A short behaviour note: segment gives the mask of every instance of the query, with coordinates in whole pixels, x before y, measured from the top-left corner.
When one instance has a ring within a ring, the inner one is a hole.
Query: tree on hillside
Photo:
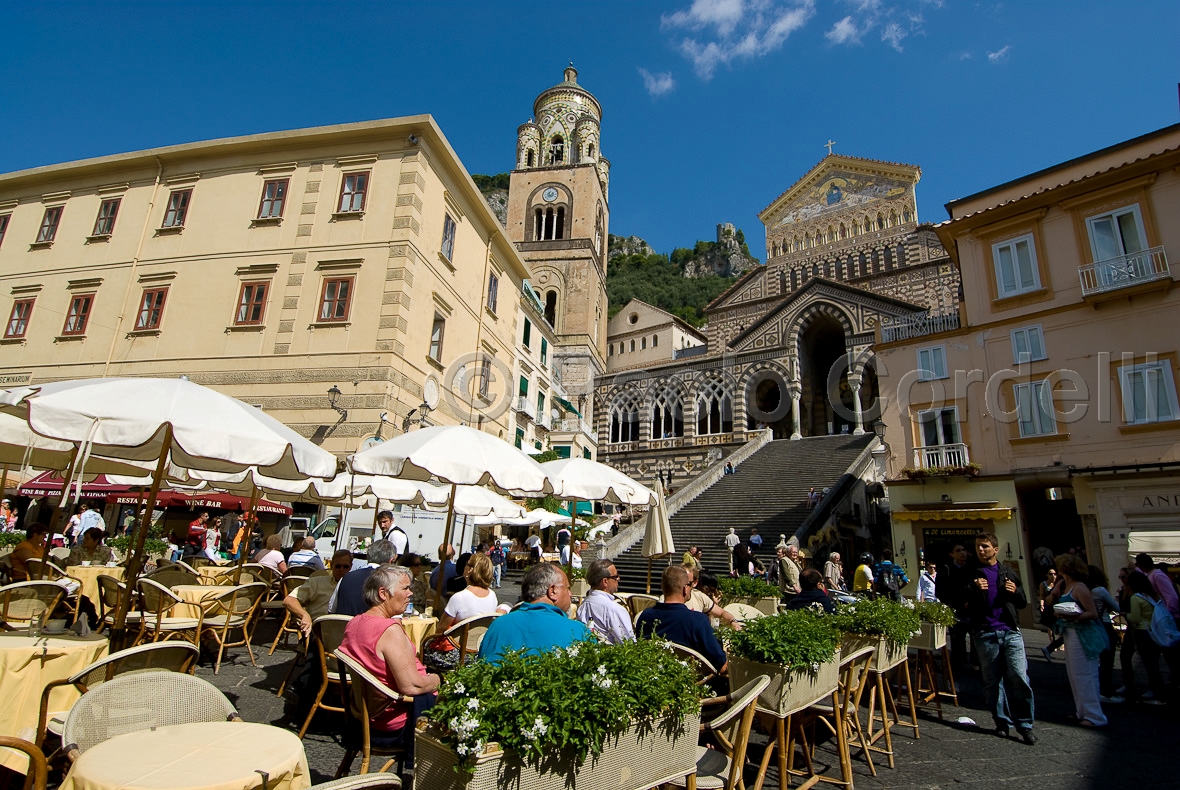
[[[620,256],[611,261],[608,269],[607,290],[611,316],[617,313],[628,300],[636,298],[665,310],[695,326],[701,326],[706,320],[703,308],[732,285],[737,278],[709,275],[686,279],[682,274],[682,266],[662,254],[644,255]],[[693,250],[675,250],[673,255],[679,262],[692,258]],[[698,242],[698,246],[712,244],[708,242]]]

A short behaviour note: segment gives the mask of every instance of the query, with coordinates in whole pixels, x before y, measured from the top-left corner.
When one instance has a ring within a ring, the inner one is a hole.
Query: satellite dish
[[[561,415],[561,411],[554,407],[551,411],[551,416],[554,421],[560,420]]]
[[[439,385],[437,380],[433,377],[428,377],[424,383],[423,392],[424,402],[429,406],[432,411],[438,408],[439,400]]]

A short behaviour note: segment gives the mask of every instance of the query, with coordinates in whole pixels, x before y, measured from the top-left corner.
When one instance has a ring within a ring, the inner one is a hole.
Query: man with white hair
[[[846,586],[843,575],[841,556],[838,552],[831,552],[827,561],[825,564],[823,573],[825,582],[828,588],[833,591],[846,591]]]
[[[568,648],[576,642],[590,639],[591,633],[584,624],[567,616],[571,601],[570,585],[565,574],[559,567],[549,563],[539,563],[527,571],[521,581],[521,597],[524,602],[509,613],[496,618],[489,626],[480,645],[479,657],[492,663],[498,663],[505,652],[520,650],[538,654],[561,648]]]

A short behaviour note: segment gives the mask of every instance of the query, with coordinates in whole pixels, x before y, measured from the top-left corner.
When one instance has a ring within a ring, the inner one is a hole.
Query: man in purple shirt
[[[970,618],[973,641],[980,660],[987,703],[995,723],[995,734],[1006,738],[1013,723],[1026,744],[1033,745],[1038,741],[1033,732],[1033,695],[1027,672],[1027,661],[1023,639],[1016,618],[1016,611],[1027,606],[1027,599],[1015,571],[998,562],[998,538],[992,533],[978,533],[975,538],[976,553],[981,565],[971,576],[965,594]]]

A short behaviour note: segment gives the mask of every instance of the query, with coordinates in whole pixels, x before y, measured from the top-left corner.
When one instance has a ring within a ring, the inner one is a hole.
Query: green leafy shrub
[[[833,661],[840,635],[832,616],[806,609],[781,612],[775,615],[746,620],[741,630],[719,629],[728,653],[756,662],[808,669]]]
[[[564,571],[565,570],[570,581],[586,578],[587,572],[586,567],[578,567],[568,568],[567,566],[563,566]]]
[[[107,545],[126,556],[130,553],[132,542],[132,537],[124,535],[111,538],[106,541]],[[161,539],[154,537],[147,537],[144,543],[144,550],[146,554],[162,554],[166,552],[168,548],[168,543]]]
[[[955,625],[957,619],[953,610],[947,605],[934,601],[915,602],[915,611],[921,621],[948,627]]]
[[[608,737],[622,733],[633,722],[651,722],[666,715],[676,722],[699,710],[702,688],[696,685],[696,672],[658,641],[641,640],[615,645],[587,641],[540,655],[527,655],[522,651],[506,654],[498,665],[475,661],[447,674],[436,704],[427,715],[444,729],[443,742],[459,755],[459,772],[473,773],[473,761],[490,743],[517,752],[526,763],[544,770],[546,759],[553,759],[558,749],[571,751],[579,767],[590,754],[600,754]]]
[[[869,636],[882,636],[895,645],[907,645],[912,635],[920,631],[920,620],[914,608],[884,597],[872,599],[864,598],[854,602],[837,604],[837,613],[833,618],[838,629],[845,633]]]
[[[724,576],[719,579],[719,588],[724,596],[739,598],[780,598],[780,590],[777,586],[759,578],[750,576],[728,577]]]
[[[0,548],[5,548],[14,547],[25,539],[26,533],[22,531],[15,531],[11,532],[0,532]]]

